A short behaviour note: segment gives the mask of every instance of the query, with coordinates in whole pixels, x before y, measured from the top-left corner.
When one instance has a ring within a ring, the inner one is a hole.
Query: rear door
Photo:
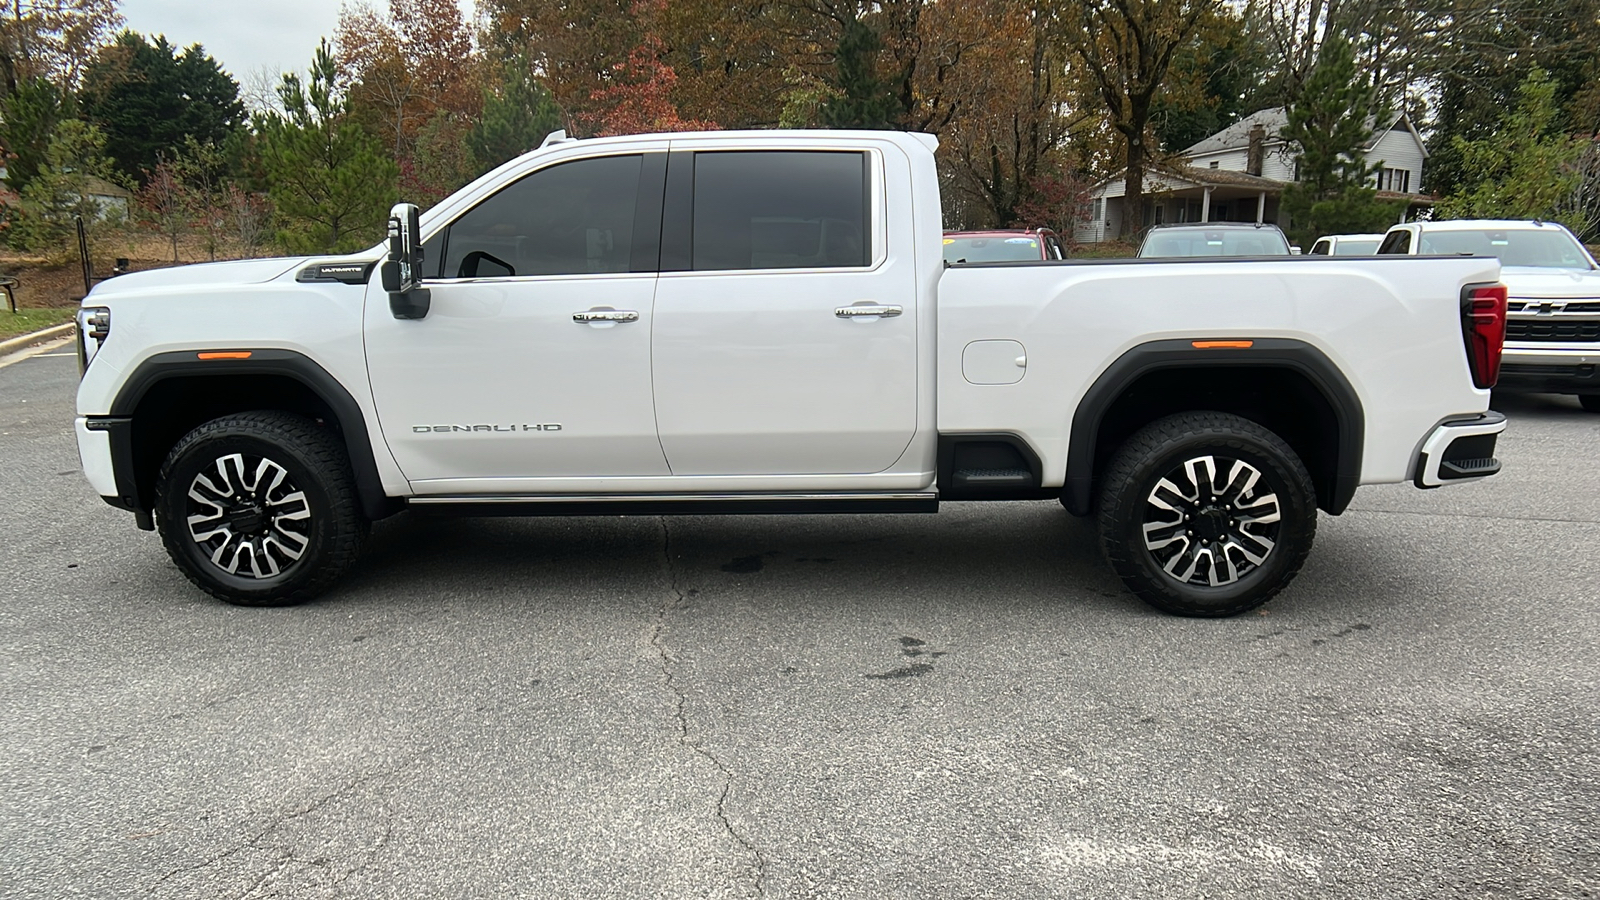
[[[661,444],[673,475],[847,475],[883,472],[899,459],[916,431],[917,345],[916,279],[912,252],[890,252],[885,224],[885,158],[879,149],[672,151],[669,163],[660,278],[657,283],[652,349],[656,415]]]

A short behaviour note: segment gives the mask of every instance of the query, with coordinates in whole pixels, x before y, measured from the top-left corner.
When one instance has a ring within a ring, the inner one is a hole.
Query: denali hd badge
[[[558,423],[545,423],[541,424],[524,424],[520,426],[512,424],[438,425],[417,425],[412,427],[413,433],[452,433],[495,432],[504,433],[527,432],[557,432],[562,430],[562,425]]]

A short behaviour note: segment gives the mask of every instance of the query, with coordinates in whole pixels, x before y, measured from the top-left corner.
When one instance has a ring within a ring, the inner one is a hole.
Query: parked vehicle
[[[1368,256],[1376,254],[1385,234],[1345,234],[1321,236],[1315,241],[1310,251],[1310,255],[1359,256]]]
[[[1141,244],[1138,256],[1142,258],[1244,257],[1281,256],[1296,255],[1282,231],[1273,224],[1208,222],[1153,226]]]
[[[394,208],[387,243],[347,257],[236,261],[129,274],[95,286],[79,313],[83,365],[75,433],[93,489],[159,534],[174,563],[200,588],[230,603],[261,605],[301,602],[329,588],[354,559],[374,520],[404,509],[440,514],[511,515],[935,511],[941,500],[1059,499],[1073,515],[1098,514],[1101,544],[1113,568],[1138,596],[1172,614],[1221,617],[1258,606],[1291,581],[1311,549],[1319,510],[1339,515],[1359,485],[1411,481],[1422,488],[1469,482],[1498,471],[1492,450],[1505,418],[1486,409],[1497,366],[1503,293],[1494,259],[1233,260],[944,263],[933,137],[884,131],[753,131],[550,140],[420,214],[411,204]]]
[[[1027,230],[946,231],[943,238],[943,256],[947,262],[985,262],[1066,259],[1066,250],[1054,231],[1046,228]]]
[[[1388,230],[1379,252],[1383,254],[1433,255],[1444,254],[1499,258],[1502,265],[1502,281],[1510,291],[1500,388],[1504,390],[1576,394],[1585,410],[1600,413],[1600,269],[1588,251],[1566,228],[1558,224],[1533,220],[1455,220],[1404,223]]]

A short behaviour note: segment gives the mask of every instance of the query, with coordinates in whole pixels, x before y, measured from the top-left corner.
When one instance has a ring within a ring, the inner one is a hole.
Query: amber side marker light
[[[1253,340],[1199,340],[1190,342],[1193,348],[1200,349],[1247,349],[1253,347]]]
[[[197,358],[202,361],[221,360],[238,360],[249,359],[252,355],[252,351],[218,351],[214,352],[201,352],[197,353]]]

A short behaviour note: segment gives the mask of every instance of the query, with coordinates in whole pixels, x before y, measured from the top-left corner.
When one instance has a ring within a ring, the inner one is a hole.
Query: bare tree
[[[1108,124],[1125,140],[1125,189],[1122,233],[1129,236],[1140,227],[1144,196],[1144,173],[1154,151],[1148,139],[1154,98],[1165,84],[1175,53],[1190,40],[1203,15],[1220,13],[1222,0],[1078,0],[1063,5],[1060,28],[1064,41],[1084,67],[1107,115]]]

